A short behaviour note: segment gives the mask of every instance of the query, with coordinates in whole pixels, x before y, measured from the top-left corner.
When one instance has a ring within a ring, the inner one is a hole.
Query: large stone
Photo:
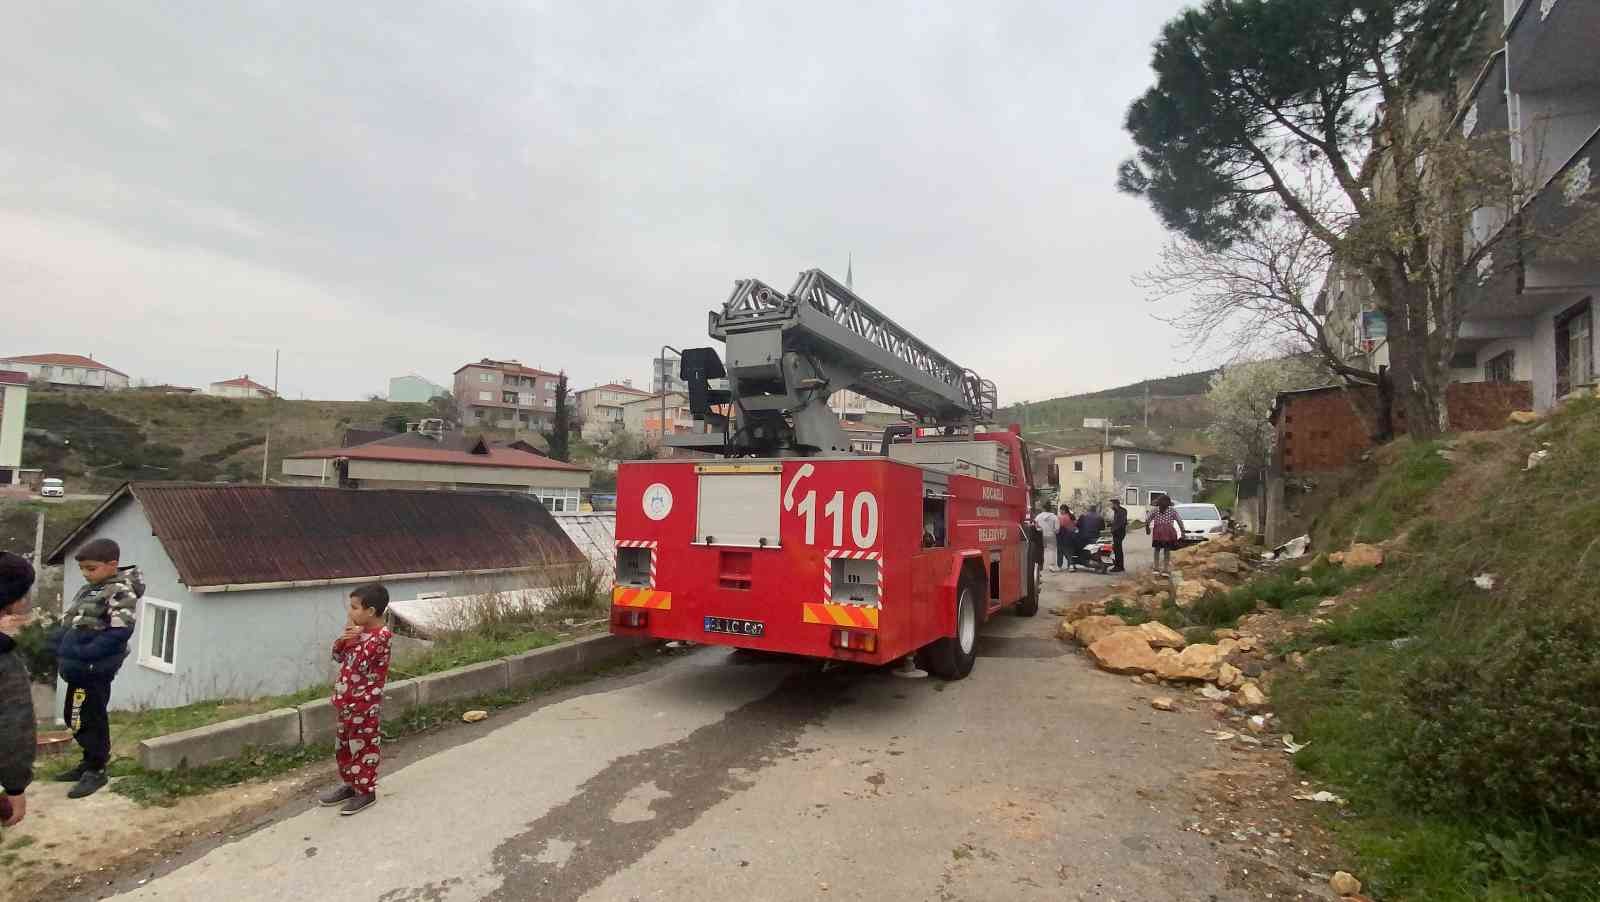
[[[508,687],[508,670],[505,660],[496,660],[427,676],[416,678],[419,704],[430,705],[475,697],[505,691]]]
[[[1373,568],[1383,565],[1384,555],[1383,549],[1376,545],[1357,543],[1345,552],[1342,558],[1342,566],[1346,569]]]
[[[1196,644],[1187,646],[1181,653],[1164,648],[1158,655],[1157,675],[1167,680],[1187,680],[1211,682],[1217,679],[1224,656],[1216,645]]]
[[[297,746],[301,741],[301,724],[299,712],[293,708],[283,708],[140,741],[138,748],[139,764],[149,770],[165,771],[183,767],[194,767],[234,757],[249,749]]]
[[[1141,633],[1136,630],[1123,629],[1100,639],[1088,647],[1088,653],[1099,667],[1112,673],[1137,675],[1157,670],[1157,656]]]
[[[1154,621],[1150,621],[1139,625],[1139,629],[1153,648],[1159,648],[1182,649],[1187,643],[1181,634],[1161,623]]]
[[[1089,646],[1108,635],[1119,630],[1127,629],[1128,625],[1121,618],[1114,615],[1095,615],[1076,621],[1073,625],[1075,638],[1083,645]]]
[[[1210,562],[1212,567],[1219,572],[1231,574],[1237,574],[1245,568],[1244,562],[1237,554],[1230,552],[1219,552],[1211,556]]]
[[[1217,628],[1212,631],[1213,638],[1218,640],[1227,639],[1238,639],[1241,635],[1238,630],[1227,628]]]
[[[1171,712],[1176,710],[1175,699],[1165,696],[1160,696],[1151,699],[1150,704],[1155,710]]]
[[[1221,688],[1230,690],[1239,688],[1244,683],[1244,676],[1241,670],[1226,662],[1219,664],[1217,684]]]
[[[1519,424],[1523,425],[1536,422],[1541,418],[1537,412],[1530,410],[1517,410],[1511,412],[1508,417],[1508,421],[1513,424]]]
[[[1241,705],[1251,710],[1258,710],[1268,705],[1268,698],[1255,682],[1247,682],[1237,691],[1238,699]]]
[[[1341,896],[1353,896],[1361,891],[1362,885],[1360,881],[1348,872],[1338,871],[1329,879],[1329,887],[1337,894]]]
[[[1195,580],[1184,580],[1177,585],[1175,592],[1175,602],[1180,607],[1187,608],[1202,599],[1206,595],[1208,590],[1202,582]]]

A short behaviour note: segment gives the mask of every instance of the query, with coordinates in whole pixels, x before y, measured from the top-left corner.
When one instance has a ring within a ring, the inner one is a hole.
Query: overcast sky
[[[627,377],[643,384],[657,347],[706,344],[705,315],[746,275],[786,289],[800,270],[818,265],[840,277],[853,253],[858,293],[950,357],[999,383],[1002,402],[1047,397],[1200,368],[1128,279],[1151,265],[1165,235],[1145,204],[1114,191],[1115,165],[1132,151],[1120,122],[1127,103],[1150,84],[1149,45],[1182,1],[928,3],[495,3],[206,2],[13,4],[0,43],[0,282],[6,312],[0,354],[84,353],[148,381],[198,385],[243,373],[270,382],[273,348],[282,348],[284,395],[348,399],[386,390],[387,377],[414,371],[447,385],[457,366],[487,355],[568,371],[576,387]]]

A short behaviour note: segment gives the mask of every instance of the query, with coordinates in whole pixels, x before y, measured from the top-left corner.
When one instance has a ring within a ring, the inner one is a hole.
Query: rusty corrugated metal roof
[[[88,538],[97,519],[130,496],[140,503],[153,532],[176,567],[183,583],[191,588],[361,578],[406,574],[517,569],[583,561],[582,554],[535,497],[517,494],[166,483],[125,484],[51,553],[48,560],[59,564],[73,546]]]

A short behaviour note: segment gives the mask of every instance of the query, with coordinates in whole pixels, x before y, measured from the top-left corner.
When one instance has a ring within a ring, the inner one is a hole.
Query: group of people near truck
[[[70,602],[51,644],[65,689],[61,715],[81,750],[80,762],[54,779],[73,784],[65,796],[79,800],[107,786],[112,751],[111,726],[108,712],[113,683],[128,653],[145,584],[137,566],[123,564],[118,543],[103,537],[84,543],[74,556],[85,583]],[[361,811],[375,803],[381,741],[380,718],[389,666],[391,633],[384,622],[389,599],[385,586],[374,583],[357,587],[346,599],[346,628],[332,644],[332,657],[340,666],[331,697],[338,714],[336,750],[340,784],[319,798],[324,806],[339,806],[345,816]],[[0,827],[14,826],[27,815],[26,791],[33,780],[37,727],[29,673],[17,648],[17,638],[33,619],[30,598],[36,574],[27,558],[0,551],[0,791]]]
[[[1076,513],[1070,505],[1061,505],[1058,512],[1042,507],[1033,518],[1038,544],[1036,564],[1042,568],[1053,552],[1054,564],[1050,569],[1055,572],[1076,572],[1079,553],[1091,544],[1102,540],[1103,533],[1109,531],[1113,547],[1113,565],[1107,572],[1116,573],[1125,572],[1124,544],[1129,524],[1128,511],[1119,499],[1111,498],[1109,519],[1101,514],[1098,504],[1091,504]],[[1154,496],[1144,527],[1147,534],[1151,534],[1157,572],[1166,572],[1170,567],[1170,552],[1179,546],[1183,528],[1182,520],[1167,495]]]

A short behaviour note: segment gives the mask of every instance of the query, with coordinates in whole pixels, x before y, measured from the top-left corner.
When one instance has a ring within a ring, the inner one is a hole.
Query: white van
[[[41,480],[40,497],[55,497],[64,498],[66,493],[63,480],[59,478],[49,477]]]

